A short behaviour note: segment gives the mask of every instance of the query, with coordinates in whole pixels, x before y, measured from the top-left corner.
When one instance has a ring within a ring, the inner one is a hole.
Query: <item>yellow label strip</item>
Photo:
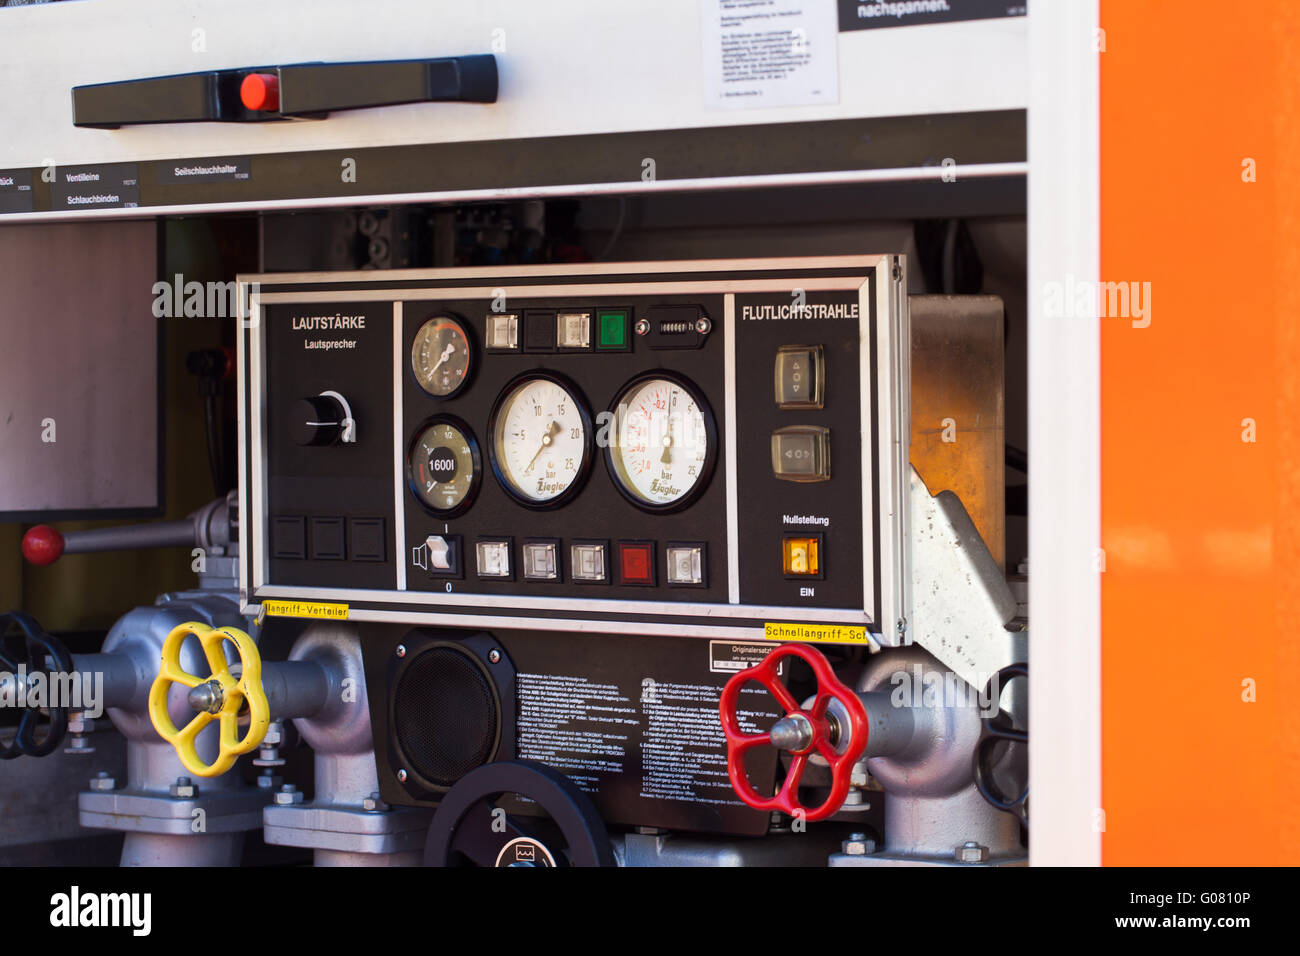
[[[860,644],[871,644],[864,626],[820,624],[772,623],[764,624],[765,639],[778,641]]]
[[[274,616],[341,620],[348,619],[349,604],[342,604],[278,600],[263,600],[262,605],[264,615]]]

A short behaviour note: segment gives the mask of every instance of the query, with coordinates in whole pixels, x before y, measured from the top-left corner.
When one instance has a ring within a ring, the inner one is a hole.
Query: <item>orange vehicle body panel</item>
[[[1107,315],[1101,318],[1102,772],[1105,865],[1300,864],[1300,6],[1281,0],[1237,6],[1198,0],[1174,4],[1145,0],[1101,0],[1105,49],[1100,54],[1101,281],[1150,283],[1149,319]]]

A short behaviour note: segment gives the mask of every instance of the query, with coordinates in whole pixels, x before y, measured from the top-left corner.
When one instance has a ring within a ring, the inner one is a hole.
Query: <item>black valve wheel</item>
[[[460,866],[590,867],[616,865],[608,832],[591,799],[565,775],[536,761],[512,760],[485,764],[467,773],[451,787],[438,806],[429,828],[423,864],[437,867]],[[515,794],[533,801],[550,819],[508,815],[493,803],[503,794]]]
[[[68,727],[67,706],[54,706],[50,697],[57,683],[51,679],[57,674],[71,675],[74,671],[71,656],[62,642],[44,632],[34,619],[18,610],[0,616],[0,680],[12,683],[5,690],[6,697],[12,694],[15,703],[22,703],[21,712],[14,740],[9,745],[0,746],[0,759],[11,759],[21,756],[43,757],[56,750],[62,742]],[[43,675],[44,691],[38,700],[27,702],[28,688],[19,684],[35,674]],[[37,737],[43,709],[48,715],[43,736]]]
[[[974,773],[977,789],[989,804],[1002,811],[1015,814],[1027,827],[1028,823],[1028,779],[1026,774],[1024,786],[1016,797],[1008,796],[995,779],[994,766],[1000,756],[999,744],[1028,746],[1028,731],[1015,728],[1009,716],[1000,711],[994,716],[984,718],[981,737],[976,748],[974,760]],[[1007,683],[1018,677],[1028,680],[1028,664],[1013,664],[999,670],[986,685],[981,700],[997,702]]]

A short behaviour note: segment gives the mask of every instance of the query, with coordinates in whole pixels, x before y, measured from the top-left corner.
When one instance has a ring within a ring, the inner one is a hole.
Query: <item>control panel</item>
[[[248,609],[298,615],[431,624],[864,642],[871,631],[895,640],[907,617],[906,468],[908,334],[901,259],[861,257],[250,276],[241,277],[240,399],[242,593]]]

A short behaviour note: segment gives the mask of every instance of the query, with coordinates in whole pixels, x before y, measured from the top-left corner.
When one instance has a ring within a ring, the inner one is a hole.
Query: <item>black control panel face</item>
[[[279,614],[443,624],[859,642],[897,616],[905,574],[897,455],[902,390],[891,357],[906,336],[894,263],[886,257],[674,264],[249,277],[241,352],[241,506],[246,603]]]

